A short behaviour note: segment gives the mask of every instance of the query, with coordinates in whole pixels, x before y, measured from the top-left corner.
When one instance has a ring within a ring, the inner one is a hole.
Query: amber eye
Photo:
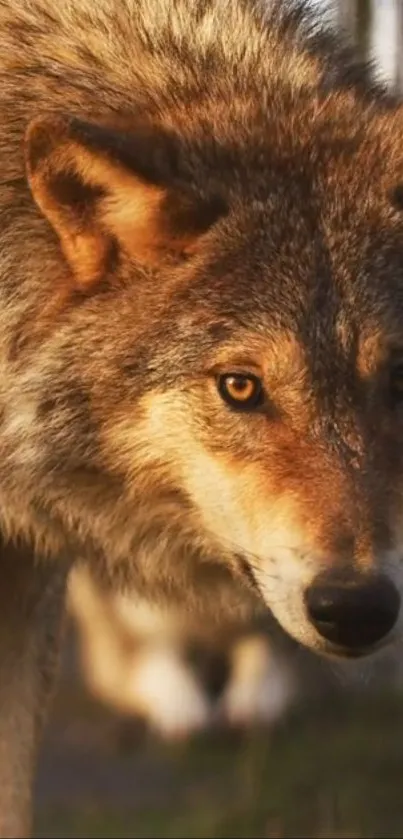
[[[393,402],[396,403],[403,401],[403,363],[395,365],[391,370],[390,375],[390,390]]]
[[[263,391],[262,384],[258,377],[251,374],[245,374],[231,373],[219,376],[218,381],[218,390],[223,400],[231,407],[235,409],[249,411],[255,409],[261,404],[263,397]]]

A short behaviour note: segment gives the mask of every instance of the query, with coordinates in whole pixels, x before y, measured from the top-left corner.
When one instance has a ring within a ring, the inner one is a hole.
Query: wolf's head
[[[30,432],[37,476],[42,475],[41,491],[67,527],[108,547],[110,554],[125,552],[142,529],[182,534],[182,542],[245,572],[282,625],[311,648],[346,655],[363,655],[400,631],[400,599],[403,589],[403,113],[363,95],[354,83],[328,89],[312,56],[305,55],[305,86],[298,81],[295,54],[292,74],[285,78],[284,63],[273,92],[235,74],[232,102],[225,100],[219,81],[194,100],[178,102],[167,113],[139,122],[133,117],[96,124],[60,116],[34,119],[27,134],[26,159],[31,192],[44,217],[30,246],[40,279],[42,253],[50,306],[38,315],[25,345],[36,347],[27,364],[26,391],[34,379],[36,404]],[[170,515],[157,527],[153,505]]]

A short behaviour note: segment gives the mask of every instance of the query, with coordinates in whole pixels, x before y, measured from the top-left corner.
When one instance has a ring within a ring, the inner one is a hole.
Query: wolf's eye
[[[403,363],[399,363],[394,366],[391,370],[390,375],[390,390],[393,402],[395,403],[403,401]]]
[[[263,391],[262,384],[258,377],[251,374],[230,373],[219,376],[218,381],[218,390],[223,400],[231,407],[235,409],[248,411],[256,408],[261,404],[263,397]]]

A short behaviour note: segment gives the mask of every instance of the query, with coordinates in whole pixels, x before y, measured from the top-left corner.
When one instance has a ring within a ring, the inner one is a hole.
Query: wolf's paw
[[[174,650],[159,649],[146,652],[137,664],[134,676],[133,690],[136,694],[136,703],[152,729],[165,739],[181,739],[208,728],[212,720],[212,708],[208,698],[189,667]]]
[[[287,711],[295,695],[295,685],[292,671],[285,661],[274,655],[266,638],[256,637],[244,639],[236,645],[233,654],[233,670],[228,684],[221,699],[219,707],[219,715],[223,721],[232,726],[245,727],[256,725],[274,725]]]

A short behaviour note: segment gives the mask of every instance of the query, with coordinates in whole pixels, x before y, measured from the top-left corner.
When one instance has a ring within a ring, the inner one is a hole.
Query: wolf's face
[[[304,250],[286,237],[292,207],[284,211],[284,228],[277,242],[273,230],[280,230],[280,209],[248,219],[249,234],[228,246],[228,253],[203,266],[199,279],[181,292],[166,322],[166,341],[154,356],[155,366],[177,365],[177,384],[158,385],[143,398],[144,434],[197,511],[203,526],[223,551],[243,557],[263,597],[282,625],[300,640],[319,649],[357,655],[367,652],[399,627],[399,594],[402,590],[403,438],[403,352],[401,262],[397,218],[391,214],[391,230],[359,239],[348,221],[344,240],[331,247],[323,222],[310,242],[307,230]],[[208,311],[204,304],[206,276],[216,291]],[[175,334],[182,336],[182,352],[175,352]],[[168,319],[173,323],[169,338]]]

